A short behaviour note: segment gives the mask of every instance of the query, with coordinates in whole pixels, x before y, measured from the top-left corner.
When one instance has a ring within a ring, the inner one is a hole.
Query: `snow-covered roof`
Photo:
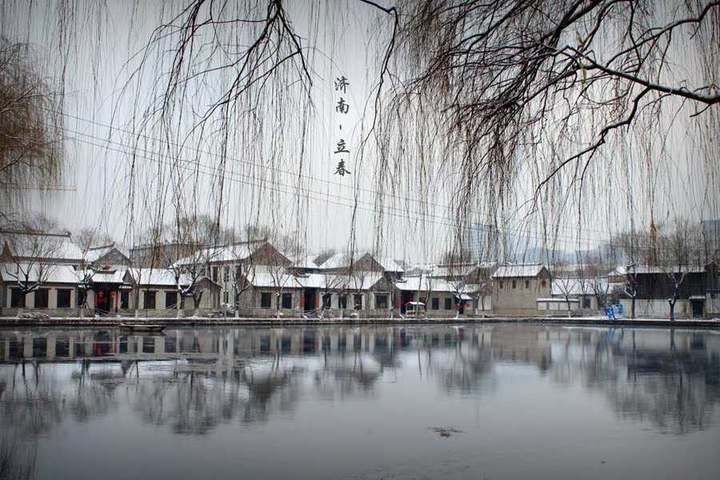
[[[315,263],[316,255],[303,255],[292,259],[292,263],[294,267],[298,268],[311,269],[315,269],[319,266]]]
[[[403,273],[404,271],[404,267],[402,262],[394,259],[373,257],[382,267],[384,271],[392,272],[396,272]]]
[[[256,241],[246,242],[229,245],[208,247],[200,249],[196,254],[179,259],[175,264],[178,265],[190,265],[198,263],[198,261],[214,263],[231,262],[239,262],[248,258],[266,243],[263,239]]]
[[[500,265],[492,276],[492,278],[514,278],[533,277],[537,277],[545,267],[541,264],[515,264],[513,265]]]
[[[393,282],[396,288],[402,291],[423,291],[446,292],[456,293],[459,289],[465,292],[465,288],[460,282],[453,282],[441,279],[428,277],[423,275],[423,276],[404,277],[402,280],[397,280]]]
[[[392,272],[404,272],[404,266],[400,261],[389,258],[378,257],[368,252],[359,252],[353,256],[352,260],[354,264],[362,263],[360,262],[367,258],[371,259],[381,267],[383,271]],[[340,252],[332,255],[326,258],[320,264],[317,260],[322,257],[316,257],[309,266],[308,268],[315,268],[324,270],[348,268],[351,264],[351,259],[349,254],[345,252]]]
[[[72,241],[70,235],[54,234],[22,233],[2,233],[0,236],[0,243],[7,246],[10,254],[16,257],[23,258],[44,258],[68,261],[80,263],[83,257],[81,249]]]
[[[332,269],[343,268],[348,267],[350,262],[349,255],[345,253],[336,253],[325,259],[320,265],[315,262],[318,267],[324,269]]]
[[[130,268],[127,271],[135,282],[139,285],[168,286],[176,286],[175,272],[171,269],[153,268]],[[186,285],[190,285],[192,279],[186,274],[181,274],[179,278],[179,283],[181,286]]]
[[[701,266],[693,265],[688,266],[686,265],[672,267],[672,266],[667,267],[644,265],[638,265],[630,268],[623,266],[619,266],[609,274],[610,276],[626,275],[629,270],[637,274],[663,274],[667,272],[678,271],[689,273],[702,273],[706,271],[705,267]]]
[[[127,268],[123,267],[119,267],[117,268],[112,268],[105,270],[97,270],[93,272],[91,277],[93,283],[115,283],[119,284],[124,283],[124,279]]]
[[[474,263],[437,265],[429,270],[430,276],[437,277],[464,276],[468,275],[477,269],[484,270],[488,270],[493,268],[495,264],[488,262],[482,263]]]
[[[128,258],[128,252],[123,251],[119,248],[113,243],[102,246],[98,246],[89,248],[85,254],[85,261],[89,263],[97,262],[96,261],[114,250],[116,250],[124,256]]]
[[[36,263],[29,264],[17,263],[6,263],[0,265],[0,272],[3,282],[17,282],[19,277],[21,281],[25,281],[36,282],[39,276],[40,265]],[[79,277],[73,266],[64,264],[56,265],[42,265],[43,271],[41,281],[43,283],[53,283],[76,284],[79,282]]]
[[[323,273],[316,273],[294,276],[294,280],[297,285],[303,288],[314,288],[332,290],[338,290],[342,289],[349,290],[367,290],[374,286],[383,277],[381,273],[371,273],[357,272],[351,276],[340,274],[336,275]]]
[[[253,287],[266,288],[272,287],[277,288],[300,288],[294,280],[294,276],[285,270],[275,269],[271,270],[266,268],[256,267],[256,268],[247,273],[247,280]]]

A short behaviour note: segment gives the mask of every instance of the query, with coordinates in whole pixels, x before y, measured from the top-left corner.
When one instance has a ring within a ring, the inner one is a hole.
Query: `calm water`
[[[694,478],[719,479],[720,471],[720,333],[694,330],[575,328],[504,325],[482,326],[428,327],[221,328],[167,330],[164,335],[130,336],[114,330],[0,330],[0,477],[89,479],[272,478],[314,479],[507,478]]]

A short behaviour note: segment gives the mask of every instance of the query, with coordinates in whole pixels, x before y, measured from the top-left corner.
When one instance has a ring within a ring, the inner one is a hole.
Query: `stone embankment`
[[[168,327],[207,326],[297,326],[320,325],[406,325],[421,324],[425,325],[440,324],[446,325],[510,323],[566,325],[570,326],[639,327],[716,328],[720,329],[720,319],[684,319],[672,321],[665,319],[620,319],[610,320],[599,317],[526,317],[522,318],[508,317],[470,317],[427,319],[401,318],[305,318],[300,317],[268,318],[203,317],[163,318],[110,317],[85,318],[75,317],[38,319],[34,318],[0,317],[0,327],[84,327],[109,328],[118,327],[125,324],[140,325],[144,324],[161,325]]]

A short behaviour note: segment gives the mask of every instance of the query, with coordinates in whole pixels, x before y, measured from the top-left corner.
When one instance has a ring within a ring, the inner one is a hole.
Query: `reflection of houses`
[[[546,331],[540,328],[525,326],[493,327],[490,344],[493,354],[493,358],[497,361],[505,361],[534,364],[542,370],[547,370],[552,362],[552,351],[550,342],[546,337]]]
[[[619,267],[610,274],[609,280],[620,300],[626,312],[630,312],[632,299],[627,293],[627,284],[633,284],[636,292],[635,301],[636,317],[668,317],[670,311],[668,299],[672,297],[675,287],[674,277],[681,280],[678,290],[678,298],[675,308],[675,317],[700,318],[720,313],[717,289],[717,269],[713,263],[704,267],[694,266],[683,266],[667,269],[655,266],[640,265],[627,267]]]
[[[545,266],[538,264],[518,264],[516,265],[500,265],[492,276],[493,282],[493,289],[492,304],[494,313],[501,315],[522,315],[529,316],[538,315],[537,298],[546,298],[551,296],[550,274]]]

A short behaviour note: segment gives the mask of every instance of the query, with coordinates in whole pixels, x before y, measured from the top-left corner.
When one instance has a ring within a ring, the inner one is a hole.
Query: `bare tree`
[[[595,297],[598,308],[601,309],[606,306],[609,293],[609,282],[605,271],[601,266],[593,264],[589,264],[585,266],[586,282],[589,292]]]
[[[274,233],[271,243],[277,248],[281,255],[275,255],[268,259],[266,267],[271,277],[276,293],[276,317],[280,318],[281,313],[280,310],[282,298],[285,289],[288,287],[293,276],[288,258],[298,258],[302,252],[302,248],[296,240],[295,236],[287,234]]]
[[[551,282],[552,285],[557,287],[564,299],[566,304],[568,318],[572,315],[571,301],[575,292],[577,283],[577,279],[572,276],[569,272],[563,270],[566,265],[562,262],[558,262],[555,266],[555,268]]]
[[[59,234],[47,232],[55,227],[54,223],[42,217],[38,217],[11,228],[0,231],[0,239],[2,243],[2,261],[6,276],[16,282],[23,297],[44,285],[56,267],[57,261],[56,257],[65,243],[71,239],[69,233]]]
[[[701,250],[700,234],[698,229],[692,228],[687,219],[677,219],[671,232],[659,237],[659,265],[669,281],[670,289],[668,300],[670,321],[675,320],[675,306],[681,295],[687,274],[695,267],[701,266],[699,251]]]
[[[217,250],[213,248],[196,248],[192,253],[171,264],[169,267],[173,273],[177,294],[178,295],[176,307],[179,316],[185,299],[186,298],[191,298],[193,302],[193,315],[197,315],[205,290],[202,285],[203,280],[210,277],[211,262],[216,256]],[[183,244],[178,243],[178,245],[187,245]]]

